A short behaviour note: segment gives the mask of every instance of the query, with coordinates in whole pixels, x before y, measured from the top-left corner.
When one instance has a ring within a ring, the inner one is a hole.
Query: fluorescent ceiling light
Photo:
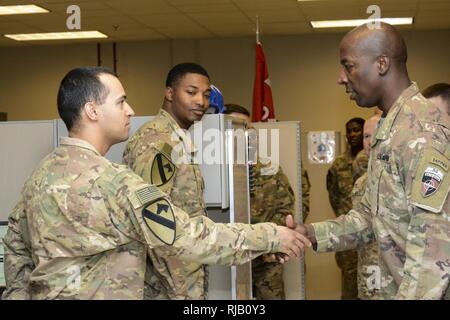
[[[77,31],[73,32],[64,32],[42,33],[16,34],[6,34],[5,37],[18,41],[28,41],[47,40],[51,40],[74,39],[79,39],[102,38],[107,38],[108,36],[98,31]]]
[[[403,18],[392,18],[370,19],[364,19],[342,20],[333,20],[315,21],[311,21],[311,25],[315,28],[323,28],[344,27],[354,27],[359,26],[366,23],[370,23],[375,21],[379,21],[388,23],[392,25],[404,25],[413,23],[413,17],[405,17]]]
[[[0,15],[5,15],[24,14],[47,13],[50,11],[36,5],[11,5],[9,6],[0,6]]]

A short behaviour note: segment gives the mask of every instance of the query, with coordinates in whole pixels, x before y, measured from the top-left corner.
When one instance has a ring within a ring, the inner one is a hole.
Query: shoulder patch
[[[175,217],[172,206],[165,198],[161,198],[157,200],[152,202],[151,202],[142,209],[142,216],[147,226],[154,235],[165,244],[170,245],[174,243],[176,236],[176,224]]]
[[[136,212],[141,212],[143,220],[148,228],[159,240],[168,245],[172,245],[174,243],[176,235],[176,223],[173,209],[169,201],[165,198],[165,194],[155,186],[146,185],[133,191],[128,197],[128,198]]]
[[[129,194],[128,198],[129,200],[135,210],[146,205],[151,202],[164,197],[165,195],[162,191],[157,188],[157,187],[149,185],[145,185],[145,186],[138,188]]]
[[[151,183],[159,187],[164,185],[172,179],[176,171],[176,165],[172,162],[171,157],[172,148],[169,144],[165,143],[161,149],[159,149],[159,153],[156,154],[151,165],[150,177]]]
[[[449,169],[450,161],[446,157],[436,150],[432,149],[424,150],[424,151],[418,165],[412,187],[412,203],[418,207],[437,213],[441,211],[449,192],[450,186],[450,176]]]

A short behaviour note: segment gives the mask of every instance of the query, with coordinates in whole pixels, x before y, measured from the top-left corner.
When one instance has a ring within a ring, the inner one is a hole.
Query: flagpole
[[[256,15],[256,43],[258,44],[260,43],[259,38],[260,31],[259,30],[259,17],[260,16]]]

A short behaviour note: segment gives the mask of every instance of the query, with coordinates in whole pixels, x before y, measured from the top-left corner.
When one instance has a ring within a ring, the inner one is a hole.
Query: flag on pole
[[[255,76],[253,94],[252,121],[255,122],[268,121],[268,119],[275,119],[271,87],[270,79],[269,78],[268,69],[263,49],[261,43],[257,41],[256,46],[256,57]]]

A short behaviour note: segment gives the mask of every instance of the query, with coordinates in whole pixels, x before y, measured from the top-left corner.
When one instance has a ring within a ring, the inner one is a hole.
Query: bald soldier
[[[353,208],[358,208],[365,191],[367,182],[367,172],[371,142],[381,116],[379,113],[366,120],[363,129],[363,141],[364,149],[358,153],[352,165],[354,174],[355,183],[351,195]],[[379,288],[374,284],[373,277],[379,264],[378,259],[377,243],[375,241],[362,247],[358,251],[357,276],[358,294],[358,298],[364,300],[370,300],[379,299]]]
[[[271,168],[271,162],[258,158],[257,161],[249,166],[251,222],[253,223],[268,222],[272,222],[278,225],[284,225],[287,215],[295,216],[295,196],[291,186],[287,177],[279,165],[277,171]],[[285,299],[285,294],[283,278],[283,266],[266,255],[258,258],[252,261],[252,270],[253,294],[257,300],[264,300]],[[235,104],[226,104],[224,113],[244,120],[247,124],[247,128],[253,128],[249,111],[242,106]],[[302,188],[303,220],[305,220],[309,212],[309,193],[310,185],[306,170],[302,168]]]
[[[450,122],[444,112],[421,95],[416,83],[409,79],[406,65],[407,53],[405,42],[397,30],[389,24],[381,23],[380,28],[370,29],[366,24],[354,29],[342,39],[340,46],[340,58],[343,69],[340,73],[338,82],[345,87],[350,96],[361,107],[377,106],[384,112],[371,146],[367,186],[359,206],[337,219],[296,227],[300,232],[304,232],[315,244],[315,250],[319,252],[339,251],[353,249],[377,241],[379,268],[374,268],[373,285],[379,289],[380,297],[386,299],[443,299],[449,297],[450,262],[450,222],[448,218],[450,211],[449,189],[450,185]]]
[[[69,137],[62,138],[60,146],[42,160],[26,182],[20,199],[9,218],[8,232],[4,238],[6,289],[2,298],[9,299],[143,299],[147,251],[150,247],[163,256],[175,256],[192,261],[226,264],[244,263],[261,254],[274,251],[288,252],[292,256],[299,255],[302,237],[286,232],[286,228],[267,223],[258,225],[219,225],[204,217],[191,220],[186,213],[172,204],[167,195],[153,185],[149,185],[125,166],[114,164],[103,157],[112,145],[127,139],[130,125],[130,117],[135,114],[126,101],[126,94],[116,75],[108,69],[97,67],[72,69],[62,80],[58,94],[58,110],[69,131]]]

